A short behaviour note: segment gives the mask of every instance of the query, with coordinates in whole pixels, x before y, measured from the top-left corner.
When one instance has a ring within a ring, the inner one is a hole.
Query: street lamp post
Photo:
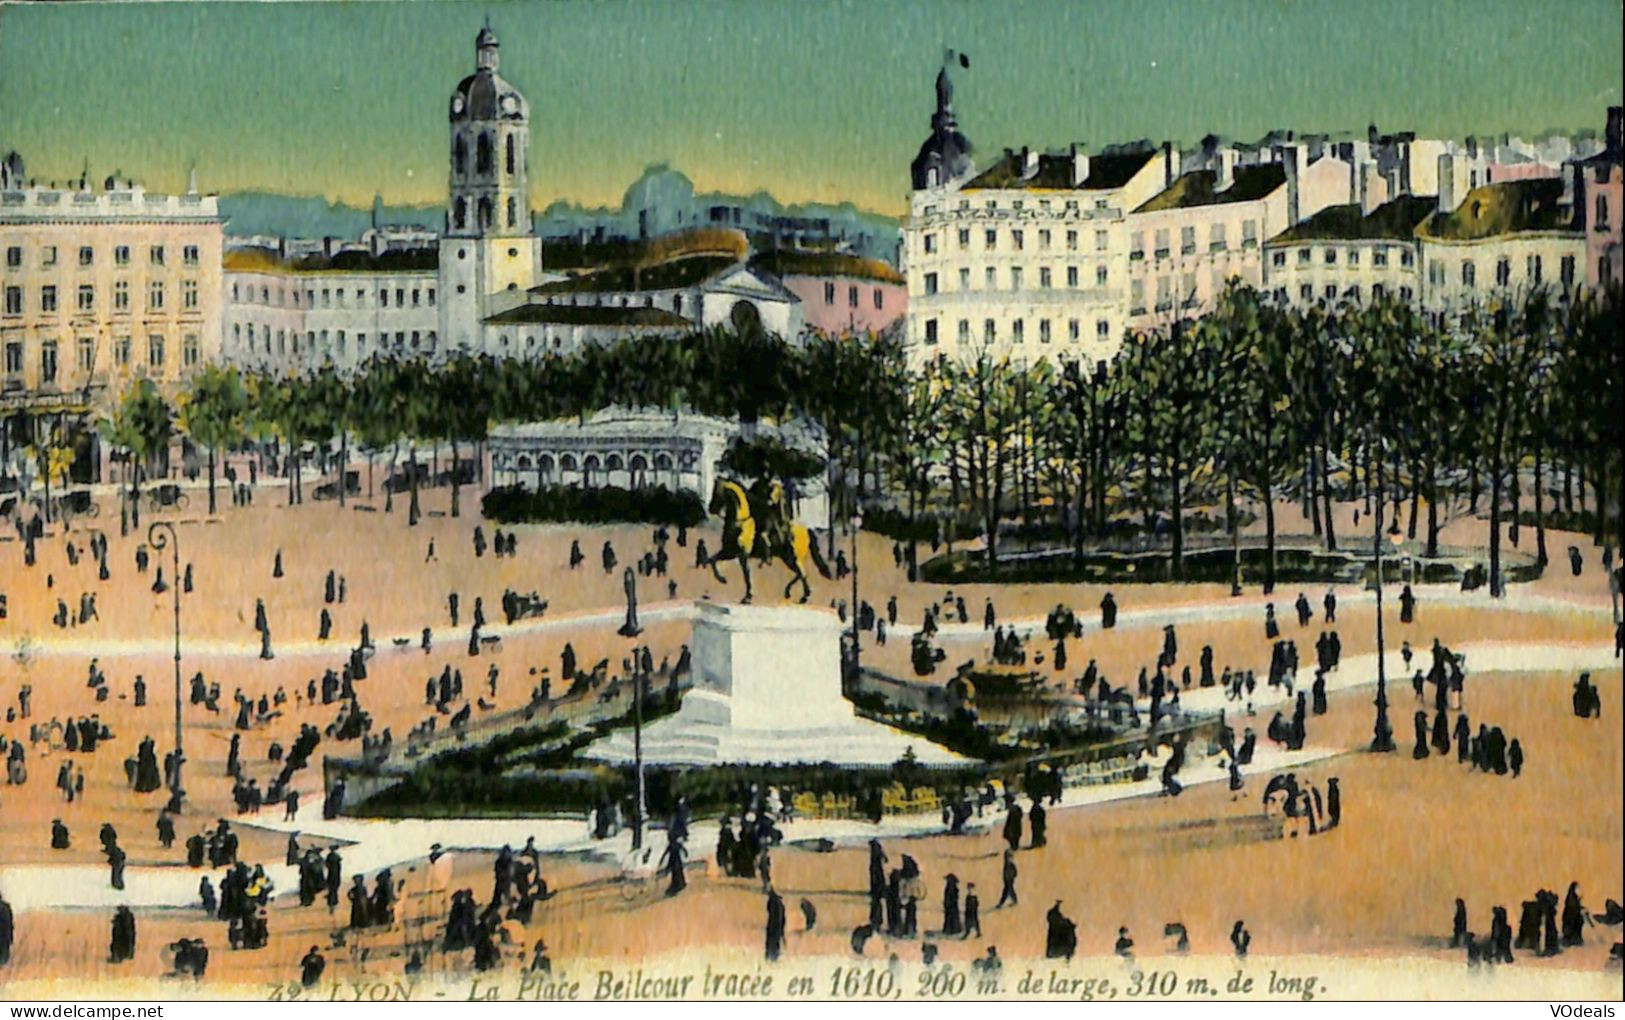
[[[1371,751],[1376,752],[1391,752],[1395,750],[1392,729],[1388,718],[1384,653],[1382,532],[1383,493],[1378,491],[1373,518],[1373,545],[1376,575],[1376,641],[1377,673],[1376,714]]]
[[[858,511],[850,519],[851,537],[851,616],[853,675],[854,683],[859,675],[860,665],[860,628],[859,611],[858,556],[859,537],[863,521],[862,513]]]
[[[623,581],[627,604],[625,621],[617,633],[633,641],[631,670],[633,686],[634,714],[634,746],[635,800],[633,811],[632,850],[639,850],[642,846],[645,793],[641,732],[642,728],[643,679],[639,651],[635,639],[643,632],[637,617],[635,577],[631,566],[624,570]]]
[[[168,521],[155,521],[148,526],[148,543],[160,553],[167,545],[172,554],[172,577],[170,587],[172,592],[174,627],[174,731],[175,761],[171,776],[171,798],[167,809],[172,813],[180,813],[184,796],[182,769],[184,761],[182,711],[181,627],[180,616],[181,579],[178,552],[178,537],[173,524]]]

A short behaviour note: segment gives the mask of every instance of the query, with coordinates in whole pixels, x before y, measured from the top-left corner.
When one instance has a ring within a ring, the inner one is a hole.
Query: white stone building
[[[1459,204],[1450,203],[1448,194],[1441,194],[1434,214],[1419,224],[1416,233],[1423,273],[1422,303],[1429,310],[1451,318],[1481,308],[1494,297],[1518,297],[1541,287],[1562,298],[1585,286],[1586,232],[1574,225],[1572,211],[1563,205],[1563,181],[1556,179],[1530,179],[1488,185],[1470,190]]]
[[[1436,209],[1436,198],[1404,195],[1374,208],[1352,203],[1328,206],[1265,242],[1265,288],[1280,302],[1305,308],[1317,305],[1335,306],[1342,303],[1360,303],[1386,294],[1408,302],[1419,299],[1421,278],[1414,228]]]
[[[99,191],[85,178],[60,188],[27,181],[20,157],[10,155],[0,181],[0,410],[34,407],[84,407],[116,398],[131,379],[147,376],[171,391],[199,366],[220,356],[222,227],[215,197],[198,194],[194,183],[184,195],[155,195],[128,181],[108,177]]]

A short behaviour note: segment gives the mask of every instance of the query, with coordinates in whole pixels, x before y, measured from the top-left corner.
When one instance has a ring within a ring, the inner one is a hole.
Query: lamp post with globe
[[[1383,533],[1382,518],[1385,493],[1378,491],[1373,516],[1373,546],[1375,562],[1376,625],[1377,691],[1375,701],[1376,713],[1371,751],[1384,753],[1394,751],[1393,731],[1388,716],[1388,703],[1386,691],[1386,681],[1383,606]],[[1389,536],[1396,548],[1401,544],[1402,538],[1396,517]]]

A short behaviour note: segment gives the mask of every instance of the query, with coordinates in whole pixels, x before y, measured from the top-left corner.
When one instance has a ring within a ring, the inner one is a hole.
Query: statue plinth
[[[691,640],[693,683],[676,714],[644,728],[643,759],[650,765],[670,765],[831,763],[841,765],[890,765],[911,748],[919,762],[945,764],[966,760],[922,737],[857,717],[841,690],[840,641],[843,628],[834,613],[806,608],[728,605],[700,602]],[[618,763],[633,761],[632,733],[623,729],[588,747],[587,757]]]

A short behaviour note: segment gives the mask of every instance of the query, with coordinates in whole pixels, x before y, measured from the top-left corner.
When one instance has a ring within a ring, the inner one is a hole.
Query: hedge
[[[483,499],[482,510],[487,519],[501,523],[565,522],[591,524],[635,522],[693,527],[706,518],[705,508],[699,496],[688,490],[671,490],[663,486],[631,490],[610,486],[590,488],[553,486],[534,491],[519,485],[492,488]]]

